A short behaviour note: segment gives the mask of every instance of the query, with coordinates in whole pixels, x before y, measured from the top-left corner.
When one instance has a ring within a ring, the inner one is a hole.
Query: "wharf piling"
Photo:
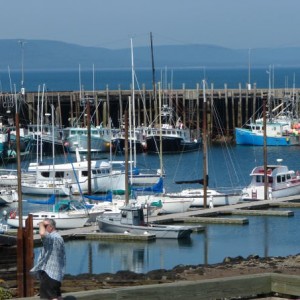
[[[57,91],[45,92],[44,109],[45,113],[50,112],[52,102],[53,103],[60,125],[64,127],[73,126],[87,126],[85,118],[78,123],[79,118],[85,108],[86,99],[93,99],[93,105],[91,105],[91,115],[95,115],[95,121],[93,125],[98,126],[119,128],[124,122],[124,112],[132,92],[131,89],[123,90],[120,86],[118,90],[110,90],[108,86],[105,90],[87,91]],[[262,99],[268,96],[268,89],[257,89],[255,84],[251,90],[242,89],[241,83],[238,89],[229,89],[225,83],[223,89],[215,89],[213,83],[206,91],[207,107],[207,133],[209,137],[217,140],[228,138],[232,138],[235,127],[241,127],[251,118],[259,118],[262,112]],[[168,99],[168,103],[174,110],[177,116],[181,118],[186,126],[192,130],[193,136],[199,136],[202,120],[201,120],[204,95],[198,83],[194,89],[187,89],[184,83],[181,89],[166,90],[162,91],[164,99]],[[136,126],[155,126],[155,119],[159,110],[158,95],[153,95],[153,90],[147,90],[144,85],[140,91],[136,91],[135,100],[135,114]],[[22,120],[28,120],[28,123],[37,124],[37,118],[38,92],[30,92],[25,94],[25,100],[26,106],[22,111],[23,113]],[[300,96],[300,89],[288,89],[273,89],[275,106],[281,104],[281,109],[284,110],[287,97],[293,97],[298,104]],[[0,94],[0,103],[4,104],[0,107],[0,113],[5,115],[6,111],[5,104],[11,95],[4,94]],[[9,112],[14,116],[14,106]]]

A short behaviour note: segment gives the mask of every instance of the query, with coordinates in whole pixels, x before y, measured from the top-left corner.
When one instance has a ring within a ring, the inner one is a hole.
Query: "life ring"
[[[9,216],[11,219],[15,219],[17,214],[18,213],[14,210],[12,210],[11,212],[10,210]]]

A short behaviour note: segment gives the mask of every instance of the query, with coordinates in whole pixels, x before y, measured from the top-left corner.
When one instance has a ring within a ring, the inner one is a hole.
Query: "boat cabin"
[[[285,166],[268,165],[267,168],[267,174],[268,182],[270,186],[277,186],[281,184],[285,184],[290,181],[297,178],[296,177],[295,172],[291,170],[290,170]],[[254,168],[250,175],[251,175],[252,179],[252,185],[258,186],[260,185],[264,185],[264,169],[263,165],[258,167]]]
[[[145,225],[143,208],[142,207],[130,206],[125,206],[119,209],[122,211],[120,212],[121,216],[121,224],[131,225],[136,226],[141,226]]]
[[[275,137],[289,134],[288,130],[290,129],[290,125],[286,123],[269,122],[266,126],[266,135],[269,137]],[[250,131],[256,134],[260,134],[263,135],[264,133],[264,128],[263,123],[257,122],[259,123],[252,123],[247,125]]]

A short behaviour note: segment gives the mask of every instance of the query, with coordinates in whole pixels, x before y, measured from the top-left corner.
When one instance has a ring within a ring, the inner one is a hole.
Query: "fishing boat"
[[[30,213],[33,218],[33,228],[39,228],[38,224],[46,218],[53,218],[56,222],[56,227],[59,229],[67,229],[83,227],[85,226],[89,219],[89,216],[86,209],[80,202],[72,200],[66,201],[59,201],[56,203],[55,195],[52,195],[49,199],[45,200],[26,200],[30,203],[34,204],[38,204],[49,205],[51,208],[51,210],[43,210]],[[7,225],[14,227],[19,227],[19,217],[16,210],[12,210],[9,214],[7,221]],[[22,222],[24,228],[25,226],[25,222],[28,216],[22,216]]]
[[[189,238],[192,232],[195,227],[191,226],[169,225],[163,225],[146,223],[144,217],[144,212],[142,206],[137,206],[133,204],[129,204],[120,208],[120,213],[114,214],[110,213],[109,215],[105,213],[96,218],[97,220],[100,231],[114,233],[146,234],[154,235],[158,238],[171,239]]]
[[[274,99],[271,88],[271,70],[269,70],[269,81],[268,104],[263,110],[263,116],[258,118],[252,117],[249,122],[244,127],[238,128],[240,127],[235,128],[235,136],[236,144],[243,145],[264,146],[264,142],[266,146],[287,146],[300,145],[300,128],[298,112],[296,105],[295,93],[293,90],[292,96],[287,95],[282,99]],[[276,106],[274,104],[279,102],[280,101],[282,102]],[[266,111],[266,107],[269,109]]]
[[[88,129],[85,127],[69,127],[64,129],[63,130],[63,135],[65,139],[64,144],[65,148],[71,153],[75,153],[77,149],[81,153],[88,153]],[[91,135],[90,136],[90,140],[91,146],[89,151],[93,153],[104,152],[110,152],[111,138],[112,133],[110,129],[103,128],[100,126],[95,127],[91,127],[90,131]]]
[[[288,166],[278,164],[276,165],[267,165],[267,195],[268,199],[279,199],[283,197],[298,195],[300,194],[300,178],[299,173],[292,170],[289,170]],[[265,181],[264,166],[262,165],[254,168],[250,174],[251,178],[251,182],[247,187],[243,189],[242,194],[242,200],[264,200],[265,186]],[[281,162],[280,158],[277,162]]]
[[[300,137],[298,129],[298,124],[292,124],[291,120],[285,120],[276,119],[267,121],[266,126],[266,140],[267,146],[287,146],[300,145]],[[240,145],[244,145],[263,146],[264,144],[263,127],[263,123],[261,119],[254,122],[247,124],[245,128],[235,128],[235,134],[236,144]]]
[[[155,120],[150,125],[146,131],[146,148],[148,153],[178,153],[196,151],[200,149],[201,143],[199,139],[192,139],[190,134],[190,130],[184,126],[180,119],[174,120],[174,114],[173,110],[166,104],[162,106],[161,111],[158,117],[160,121]],[[157,126],[156,123],[160,123]]]

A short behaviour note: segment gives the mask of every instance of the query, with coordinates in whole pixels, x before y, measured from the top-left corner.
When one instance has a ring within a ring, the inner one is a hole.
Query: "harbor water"
[[[169,269],[182,264],[187,265],[210,264],[222,262],[225,257],[248,256],[254,254],[264,257],[269,256],[283,256],[299,254],[300,236],[298,232],[300,225],[300,209],[292,209],[295,215],[291,217],[257,216],[249,216],[249,225],[205,224],[206,232],[192,233],[191,238],[186,240],[167,240],[159,239],[149,242],[101,241],[81,241],[76,240],[66,242],[67,260],[66,272],[73,275],[87,273],[114,273],[120,270],[127,270],[142,273],[157,269]],[[254,166],[263,164],[263,147],[234,146],[225,144],[209,147],[208,156],[209,183],[210,187],[226,187],[230,189],[247,185],[250,179],[249,175]],[[174,183],[179,180],[201,178],[203,160],[201,151],[189,153],[163,156],[163,163],[165,174],[164,186],[167,191],[174,191],[189,187],[196,188],[198,185],[178,185]],[[287,164],[291,170],[300,170],[300,147],[268,147],[268,164],[276,164],[277,159],[283,159],[282,164]],[[157,155],[139,154],[137,157],[139,169],[148,168],[155,170],[160,167],[160,160]],[[23,208],[25,214],[35,209],[24,201]],[[109,154],[101,154],[102,158],[110,159]],[[123,156],[117,156],[112,159],[123,160]],[[38,256],[39,248],[35,248],[35,257]],[[44,161],[53,161],[51,156]],[[29,161],[23,161],[23,168]],[[63,157],[56,157],[57,160],[63,160]],[[29,196],[23,195],[24,200]],[[10,209],[6,207],[2,209]]]
[[[157,240],[149,242],[85,241],[66,241],[67,261],[66,273],[75,275],[85,273],[114,273],[120,270],[127,270],[144,273],[156,269],[169,269],[181,264],[189,265],[221,263],[225,257],[247,256],[256,254],[262,257],[269,256],[283,256],[299,254],[300,236],[298,232],[300,225],[300,209],[288,209],[294,211],[294,217],[249,217],[249,224],[243,225],[205,224],[206,232],[192,233],[191,238],[187,240]],[[221,188],[234,189],[246,186],[250,180],[249,174],[254,167],[263,163],[263,151],[262,147],[238,146],[232,146],[224,144],[209,147],[208,153],[209,187],[214,188]],[[169,69],[166,74],[161,73],[156,75],[157,80],[163,83],[162,87],[182,88],[184,83],[186,88],[193,88],[205,78],[209,84],[214,84],[214,88],[223,88],[226,83],[228,88],[239,88],[239,83],[244,88],[248,80],[248,70],[246,65],[244,68],[227,69],[207,68],[202,67],[190,69],[173,70]],[[168,191],[178,191],[185,188],[198,186],[176,185],[176,181],[202,178],[203,160],[201,151],[190,153],[163,156],[163,168],[166,175],[164,179],[164,188]],[[39,85],[46,84],[47,92],[79,90],[78,70],[68,71],[25,71],[25,85],[26,91],[37,91]],[[101,70],[97,69],[95,75],[95,90],[102,90],[107,86],[111,89],[130,88],[131,80],[131,70]],[[268,164],[276,164],[276,159],[283,159],[282,163],[295,171],[300,170],[300,147],[293,146],[289,147],[268,147]],[[291,88],[295,77],[295,87],[298,88],[299,68],[275,68],[274,88]],[[1,92],[9,92],[11,88],[11,82],[16,85],[16,90],[20,90],[21,72],[12,70],[10,77],[5,71],[0,72]],[[155,170],[161,168],[160,161],[157,155],[137,154],[138,168]],[[251,83],[256,83],[257,88],[267,88],[269,76],[266,71],[270,67],[251,69]],[[136,73],[140,88],[143,83],[148,90],[152,88],[151,70],[139,70],[137,65]],[[87,91],[93,89],[93,75],[91,70],[81,71],[81,83]],[[24,200],[23,206],[24,214],[42,208],[29,206]],[[26,168],[30,160],[35,162],[35,157],[22,161],[22,168]],[[52,163],[52,157],[45,158],[44,162]],[[38,256],[39,248],[35,248],[35,258]],[[108,153],[99,156],[110,159]],[[122,155],[112,159],[123,160]],[[0,210],[10,210],[8,206]],[[57,161],[64,158],[56,156]],[[15,168],[15,165],[5,166]]]

